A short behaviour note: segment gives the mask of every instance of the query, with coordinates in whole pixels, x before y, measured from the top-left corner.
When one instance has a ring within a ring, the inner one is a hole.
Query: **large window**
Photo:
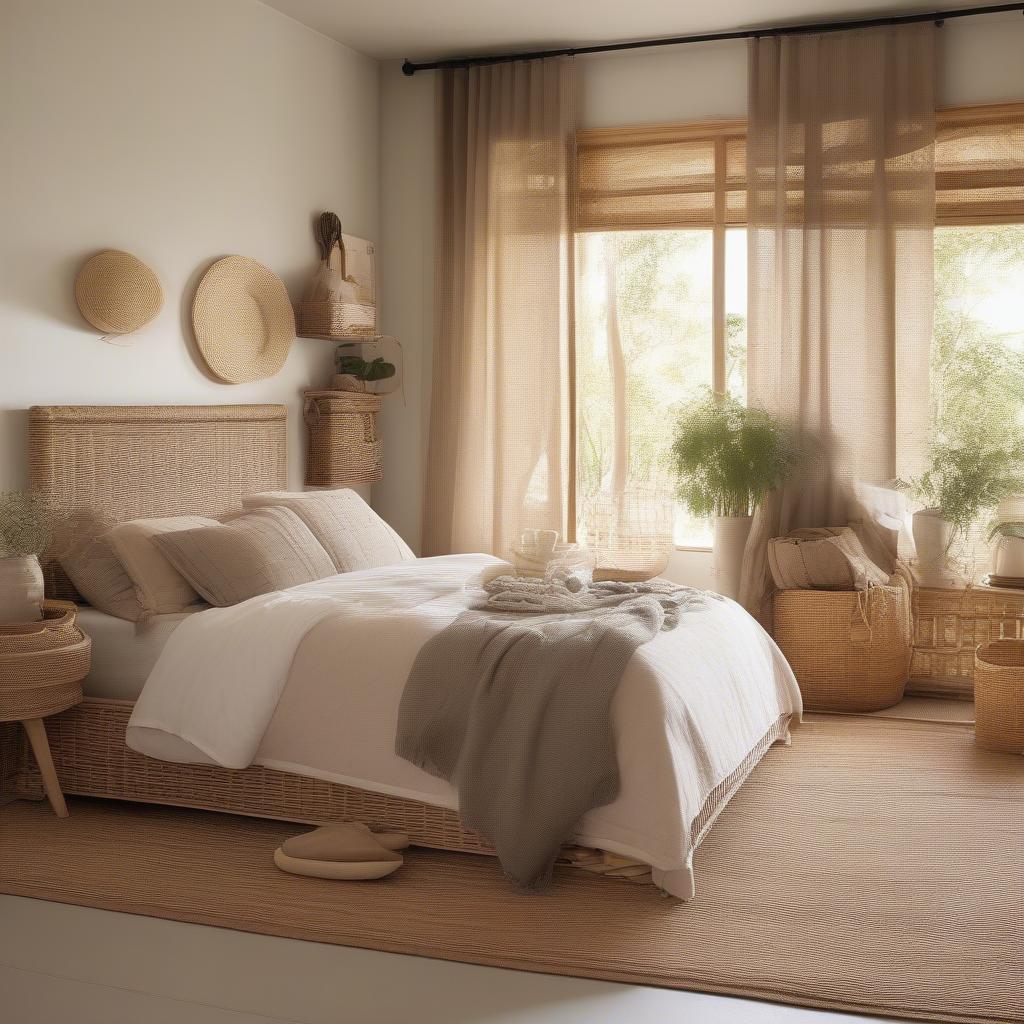
[[[586,537],[588,514],[600,495],[627,488],[671,496],[672,480],[666,457],[672,438],[673,409],[709,386],[746,399],[746,332],[745,127],[742,122],[584,133],[580,144],[577,318],[576,327],[577,516],[579,533]],[[936,429],[969,406],[982,416],[1024,421],[1024,105],[940,111],[936,146],[935,333],[932,360],[932,398]],[[674,540],[679,547],[709,547],[710,525],[675,507]]]

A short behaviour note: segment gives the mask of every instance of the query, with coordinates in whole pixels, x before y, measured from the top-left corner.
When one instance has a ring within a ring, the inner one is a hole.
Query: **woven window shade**
[[[679,126],[663,126],[581,132],[578,137],[579,206],[578,230],[636,230],[654,228],[712,228],[717,222],[732,227],[746,224],[746,122],[733,121]],[[1024,223],[1024,104],[1005,104],[938,111],[935,144],[936,224]],[[852,222],[857,222],[865,192],[870,192],[873,173],[871,164],[857,158],[858,124],[841,120],[831,126],[833,147],[850,149],[848,161],[834,161],[845,166],[846,178],[833,177],[827,199],[832,211],[849,209]],[[786,168],[792,179],[792,191],[786,198],[796,220],[804,216],[800,165]],[[899,180],[892,175],[892,191],[899,192]]]
[[[940,112],[937,121],[935,164],[936,168],[936,224],[1024,223],[1024,103],[995,106],[955,109]]]
[[[690,126],[597,130],[578,134],[578,230],[632,230],[656,228],[712,228],[716,223],[741,224],[745,221],[746,191],[746,159],[743,121]]]

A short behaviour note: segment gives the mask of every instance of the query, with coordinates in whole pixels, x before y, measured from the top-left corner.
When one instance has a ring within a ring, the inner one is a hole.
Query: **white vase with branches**
[[[42,495],[33,491],[0,492],[0,624],[35,621],[42,617],[41,606],[44,594],[44,580],[38,556],[49,547],[52,539],[52,513]]]

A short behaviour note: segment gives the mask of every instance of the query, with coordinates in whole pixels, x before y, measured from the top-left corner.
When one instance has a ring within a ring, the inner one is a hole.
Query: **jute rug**
[[[551,894],[531,897],[510,889],[491,858],[413,850],[399,873],[375,883],[334,883],[286,876],[272,865],[271,851],[295,827],[251,819],[86,800],[73,801],[69,820],[57,820],[44,804],[17,803],[0,809],[0,890],[14,894],[291,937],[506,967],[689,989],[880,1015],[963,1022],[1024,1020],[1024,759],[979,751],[965,725],[861,717],[815,716],[794,732],[793,748],[774,747],[713,828],[696,856],[698,900],[685,906],[645,887],[562,869]]]

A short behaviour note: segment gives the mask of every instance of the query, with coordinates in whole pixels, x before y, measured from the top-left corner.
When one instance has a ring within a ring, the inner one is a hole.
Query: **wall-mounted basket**
[[[381,399],[377,395],[325,390],[310,390],[305,392],[303,413],[308,432],[308,450],[305,482],[307,486],[332,487],[355,483],[373,483],[382,479],[382,443],[377,431],[376,416],[381,406]]]
[[[297,334],[302,337],[329,340],[373,338],[377,336],[377,314],[375,292],[375,248],[372,242],[342,233],[340,221],[334,213],[323,213],[317,222],[315,233],[321,256],[321,262],[301,301],[296,306]]]

